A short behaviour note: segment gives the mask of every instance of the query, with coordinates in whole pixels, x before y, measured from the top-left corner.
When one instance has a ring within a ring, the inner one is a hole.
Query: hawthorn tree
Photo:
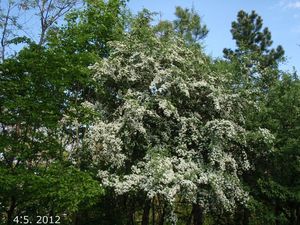
[[[93,122],[86,136],[86,143],[92,154],[94,164],[98,170],[98,176],[105,187],[119,197],[134,198],[144,198],[142,213],[144,225],[149,224],[150,207],[152,212],[151,222],[158,221],[162,224],[167,221],[172,224],[176,224],[178,219],[175,210],[182,203],[191,210],[185,217],[187,224],[203,225],[205,213],[212,212],[233,211],[237,204],[246,204],[248,197],[240,182],[240,175],[251,167],[251,163],[248,159],[248,151],[257,143],[267,150],[273,137],[266,129],[246,130],[244,126],[243,110],[247,100],[238,94],[233,93],[224,87],[224,76],[213,72],[208,58],[198,49],[189,47],[187,42],[175,36],[168,39],[159,39],[149,27],[147,39],[136,34],[134,29],[121,41],[110,42],[111,54],[91,67],[99,93],[103,98],[98,102],[85,104],[87,108],[99,114],[99,118]],[[139,209],[131,205],[128,221],[136,220],[135,214]]]

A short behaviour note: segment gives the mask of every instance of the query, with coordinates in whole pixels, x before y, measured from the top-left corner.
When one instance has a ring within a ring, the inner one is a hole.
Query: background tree
[[[76,212],[81,211],[85,213],[84,209],[97,202],[102,193],[102,189],[99,185],[92,170],[87,170],[83,163],[87,157],[79,157],[84,155],[82,150],[80,156],[75,154],[82,148],[81,138],[84,132],[84,126],[89,118],[89,113],[80,110],[82,102],[87,98],[91,99],[91,84],[87,78],[88,70],[88,65],[92,64],[97,56],[96,51],[101,56],[102,49],[100,45],[94,47],[94,51],[87,52],[88,48],[71,49],[72,44],[67,42],[62,48],[52,35],[47,48],[32,43],[28,48],[24,48],[18,55],[6,60],[1,66],[1,92],[0,96],[1,114],[0,121],[1,125],[0,136],[1,140],[0,151],[0,174],[2,180],[0,189],[1,217],[7,224],[11,224],[14,217],[18,215],[61,215],[66,214],[66,217],[62,217],[64,224],[69,220],[85,223],[81,219],[81,214]],[[89,29],[99,22],[108,27],[112,25],[111,19],[118,18],[119,9],[123,6],[115,1],[100,4],[93,1],[89,13],[77,11]],[[91,33],[99,30],[90,29],[88,36],[104,44],[115,37],[106,38],[110,33],[101,32],[102,36]],[[81,36],[73,35],[72,41],[80,40]],[[61,35],[66,35],[68,28],[62,28]],[[118,29],[122,33],[122,26]],[[74,194],[69,194],[71,189]],[[72,28],[76,26],[74,21]],[[87,27],[82,25],[81,29]]]
[[[53,0],[46,1],[34,0],[10,0],[1,2],[0,15],[1,43],[1,54],[2,62],[7,54],[7,47],[12,44],[17,44],[34,42],[37,37],[29,31],[28,30],[27,24],[21,24],[24,23],[34,23],[34,20],[39,20],[40,25],[40,29],[39,38],[38,44],[41,45],[45,44],[47,31],[62,19],[66,13],[76,6],[80,1],[74,0],[67,1]],[[32,19],[27,19],[29,17]],[[26,13],[27,17],[25,15]]]
[[[191,44],[195,44],[206,37],[208,33],[208,29],[206,25],[202,22],[200,15],[196,12],[194,8],[190,9],[186,8],[185,9],[179,6],[176,9],[175,14],[176,18],[173,22],[163,20],[158,23],[155,28],[156,32],[161,36],[167,36],[171,33],[175,33],[179,36],[186,40],[187,43]]]
[[[8,48],[10,44],[16,44],[23,41],[27,41],[28,40],[24,37],[19,36],[18,31],[22,30],[22,25],[20,19],[20,14],[25,13],[25,12],[28,8],[27,7],[23,7],[24,1],[16,1],[9,0],[5,1],[1,1],[0,10],[0,34],[1,38],[0,39],[1,49],[0,62],[3,62],[7,55],[8,54],[7,49]]]
[[[264,203],[275,210],[270,212],[274,214],[276,224],[289,224],[293,225],[299,223],[300,219],[299,208],[299,192],[300,188],[299,173],[300,169],[299,164],[300,151],[299,147],[300,135],[299,130],[300,118],[299,114],[300,104],[300,96],[299,79],[289,74],[284,74],[283,77],[274,84],[262,106],[263,111],[256,116],[260,126],[264,126],[273,132],[276,136],[275,147],[275,151],[271,156],[265,168],[265,174],[259,178],[260,196]]]
[[[41,45],[45,44],[47,31],[60,19],[68,12],[78,3],[81,2],[78,0],[34,0],[31,2],[27,2],[32,5],[33,8],[37,8],[40,24],[40,35],[39,39],[38,44]]]
[[[232,27],[231,32],[233,38],[236,42],[237,49],[233,50],[225,48],[223,51],[225,58],[233,62],[237,63],[237,71],[240,70],[239,79],[247,80],[258,81],[263,88],[265,88],[278,78],[278,64],[283,60],[284,52],[283,48],[280,45],[275,48],[270,48],[273,43],[271,37],[271,33],[267,27],[263,28],[263,19],[254,11],[247,13],[242,10],[237,13],[237,21],[232,22]],[[242,78],[243,74],[247,77]]]
[[[245,184],[249,186],[250,192],[253,198],[251,202],[252,206],[247,209],[240,209],[241,214],[236,214],[237,221],[241,221],[245,224],[255,223],[255,221],[265,221],[265,223],[284,224],[293,224],[298,221],[297,210],[293,205],[298,201],[296,195],[298,188],[298,180],[292,178],[282,171],[289,171],[288,173],[296,176],[298,169],[297,164],[298,147],[295,146],[291,147],[291,143],[297,143],[299,138],[294,137],[298,131],[292,123],[299,120],[299,116],[294,112],[299,109],[298,98],[297,78],[292,78],[292,75],[286,74],[280,77],[283,73],[279,70],[278,65],[283,59],[284,51],[280,45],[275,49],[270,48],[272,44],[271,35],[270,31],[266,28],[262,29],[262,18],[253,11],[249,14],[239,11],[237,22],[233,22],[231,31],[237,45],[237,50],[224,49],[224,56],[229,62],[219,62],[219,66],[228,69],[232,72],[234,78],[231,84],[232,88],[240,92],[244,90],[253,92],[252,100],[259,105],[260,110],[248,111],[246,115],[248,127],[263,127],[269,129],[276,137],[274,144],[274,151],[267,160],[256,158],[255,169],[244,177]],[[285,110],[289,111],[288,115]]]
[[[177,19],[174,20],[174,27],[176,32],[189,42],[196,42],[206,37],[208,33],[208,30],[206,25],[202,23],[200,15],[196,12],[194,8],[193,7],[190,11],[189,9],[184,9],[180,7],[176,7],[175,16],[176,14]]]
[[[126,25],[127,17],[125,6],[126,1],[122,0],[112,0],[108,1],[96,0],[98,1],[87,0],[84,6],[69,13],[66,18],[66,23],[60,27],[54,27],[49,34],[49,46],[57,49],[62,48],[66,53],[79,55],[88,53],[97,55],[101,57],[107,56],[109,50],[107,46],[107,42],[121,38],[123,34]]]
[[[12,223],[14,216],[48,214],[55,213],[60,215],[64,212],[70,213],[75,211],[86,197],[100,192],[97,184],[92,179],[89,173],[80,173],[69,160],[70,153],[66,151],[70,146],[65,134],[63,118],[68,112],[67,97],[65,91],[68,84],[67,73],[62,69],[66,62],[62,56],[47,51],[39,46],[34,45],[27,49],[22,50],[16,59],[7,59],[1,66],[1,95],[0,99],[1,111],[0,122],[1,126],[0,135],[0,149],[1,157],[0,161],[1,179],[1,210],[8,225]],[[68,192],[75,183],[77,188],[72,196]],[[64,175],[59,175],[59,171],[65,171]]]

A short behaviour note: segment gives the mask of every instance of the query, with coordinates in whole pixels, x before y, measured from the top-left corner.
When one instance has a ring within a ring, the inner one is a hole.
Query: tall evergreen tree
[[[263,28],[263,19],[254,11],[247,13],[242,10],[237,13],[237,21],[232,22],[232,28],[231,30],[232,36],[236,43],[237,48],[233,50],[226,48],[223,50],[225,58],[233,62],[235,62],[240,69],[240,74],[247,74],[246,80],[251,80],[260,81],[260,83],[264,88],[270,85],[279,75],[277,71],[279,62],[283,60],[284,51],[281,45],[280,45],[275,48],[271,48],[273,43],[271,33],[267,27]]]
[[[186,8],[183,8],[178,6],[176,9],[175,14],[176,18],[173,22],[164,20],[159,23],[155,28],[156,31],[163,36],[165,36],[171,33],[174,33],[183,38],[189,44],[195,44],[206,37],[208,33],[208,29],[206,25],[203,22],[200,16],[195,10],[194,8],[190,9]]]
[[[177,19],[174,20],[174,27],[176,31],[177,32],[189,42],[198,41],[206,37],[208,33],[208,30],[206,25],[202,23],[200,15],[196,12],[194,8],[193,7],[190,11],[189,9],[184,9],[180,7],[176,7],[175,16],[176,14]]]
[[[234,67],[233,71],[236,75],[233,82],[240,87],[239,91],[246,89],[256,93],[253,97],[253,101],[258,105],[261,110],[248,111],[246,116],[248,126],[255,127],[263,127],[269,129],[276,137],[274,144],[274,152],[269,156],[267,160],[256,159],[255,169],[243,177],[250,189],[250,193],[253,198],[251,203],[252,207],[240,209],[240,213],[237,213],[236,219],[243,224],[248,224],[257,221],[261,223],[276,224],[297,224],[299,220],[299,197],[297,197],[299,192],[299,182],[297,176],[299,172],[298,159],[299,155],[298,146],[299,140],[298,136],[299,129],[293,125],[299,121],[299,115],[296,113],[299,109],[299,82],[290,75],[283,76],[279,80],[280,71],[278,67],[279,63],[284,59],[284,50],[280,45],[275,48],[271,47],[273,43],[270,32],[268,28],[263,28],[263,19],[253,11],[249,14],[243,11],[239,11],[237,21],[233,21],[231,32],[234,40],[236,41],[237,49],[233,50],[229,49],[224,49],[224,55]],[[257,86],[262,92],[255,92]]]

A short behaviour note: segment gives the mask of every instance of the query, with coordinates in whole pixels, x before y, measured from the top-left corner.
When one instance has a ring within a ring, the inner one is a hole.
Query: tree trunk
[[[165,205],[162,205],[162,214],[161,212],[159,220],[158,225],[164,225],[165,213]]]
[[[204,220],[203,211],[201,207],[197,204],[193,204],[193,210],[192,208],[193,216],[193,225],[203,225]]]
[[[151,204],[151,201],[150,200],[146,200],[144,206],[142,220],[142,225],[149,225],[149,216]]]
[[[244,208],[243,213],[243,225],[249,225],[249,221],[250,213],[248,209],[246,208]]]
[[[78,225],[79,223],[78,219],[79,221],[79,217],[78,214],[79,213],[75,212],[72,217],[73,217],[72,220],[72,225]]]
[[[192,225],[192,224],[193,210],[194,209],[192,209],[190,214],[188,218],[187,217],[187,221],[186,225]]]
[[[155,225],[155,204],[154,199],[155,201],[155,197],[153,197],[152,202],[152,225]]]
[[[234,219],[233,220],[235,224],[240,224],[244,216],[243,207],[242,208],[239,204],[236,208],[234,215]]]
[[[39,45],[42,46],[45,42],[45,36],[47,28],[47,27],[43,18],[41,18],[41,32],[40,36]]]
[[[297,225],[297,220],[296,222],[297,218],[297,214],[296,214],[297,212],[295,207],[291,206],[289,210],[291,212],[290,214],[289,221],[289,225]]]
[[[135,209],[133,201],[129,200],[128,203],[128,220],[127,225],[134,225],[134,215]]]
[[[15,197],[11,197],[11,203],[9,209],[7,211],[7,225],[12,225],[13,220],[13,216],[16,205],[16,201]]]
[[[294,224],[300,224],[300,209],[299,205],[296,209],[296,223]]]
[[[129,221],[128,219],[127,225],[134,225],[135,224],[134,219],[134,215],[132,214],[129,215]]]
[[[275,209],[275,223],[276,225],[280,225],[279,217],[280,215],[280,209],[277,203],[276,202]]]
[[[1,62],[4,62],[5,58],[5,54],[6,42],[5,38],[8,31],[7,30],[8,22],[10,18],[10,11],[12,6],[11,4],[13,3],[9,3],[6,16],[5,17],[4,21],[2,34],[1,41]]]

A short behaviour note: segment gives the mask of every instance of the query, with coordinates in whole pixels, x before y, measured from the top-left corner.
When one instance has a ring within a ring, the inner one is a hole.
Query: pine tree
[[[174,27],[177,32],[183,37],[190,42],[197,41],[198,41],[206,37],[208,33],[208,30],[205,24],[203,26],[200,15],[192,8],[191,10],[187,9],[184,9],[180,7],[176,7],[176,11],[175,14],[177,18],[174,22]]]
[[[273,43],[271,33],[267,27],[263,28],[263,19],[254,11],[247,13],[242,10],[238,12],[237,21],[232,22],[232,28],[231,30],[232,36],[236,43],[237,48],[233,50],[226,48],[223,51],[225,58],[236,63],[240,69],[241,74],[247,74],[246,80],[260,80],[263,87],[269,86],[278,76],[278,72],[276,72],[279,63],[283,60],[284,54],[283,47],[280,45],[275,48],[271,48]]]
[[[209,32],[207,27],[202,21],[200,15],[196,12],[194,8],[190,9],[186,8],[183,8],[178,6],[176,9],[175,13],[176,19],[172,22],[164,20],[159,23],[154,29],[162,36],[168,36],[168,34],[174,33],[179,36],[183,38],[188,44],[194,44],[205,38]]]

